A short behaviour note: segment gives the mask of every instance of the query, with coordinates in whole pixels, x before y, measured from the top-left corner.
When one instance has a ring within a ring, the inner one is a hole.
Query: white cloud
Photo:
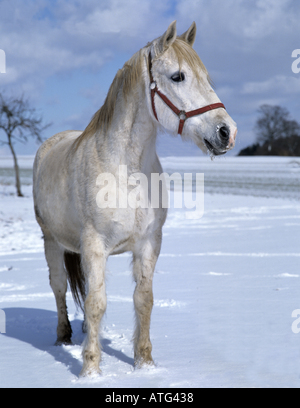
[[[300,94],[300,76],[298,77],[277,75],[277,76],[270,78],[267,80],[259,82],[246,82],[243,86],[242,90],[242,94],[248,95],[251,94],[255,94],[259,95],[264,94],[268,94],[272,95],[276,94]]]
[[[215,32],[218,36],[223,33],[226,39],[229,31],[235,35],[240,41],[245,38],[252,39],[261,39],[281,29],[289,30],[293,25],[298,31],[298,20],[299,4],[292,0],[256,0],[252,1],[238,0],[228,0],[224,1],[216,0],[211,0],[208,2],[204,0],[188,0],[178,2],[178,15],[187,22],[192,18],[198,21],[201,32],[205,39],[205,33]]]
[[[194,20],[197,25],[197,38],[194,47],[206,65],[216,85],[216,91],[238,123],[240,135],[244,127],[247,133],[256,110],[262,101],[282,103],[290,110],[299,111],[300,75],[296,76],[291,72],[292,50],[299,48],[300,26],[298,21],[300,13],[300,3],[293,0],[225,0],[88,0],[1,0],[0,5],[0,48],[6,52],[7,74],[0,74],[0,87],[28,95],[47,105],[49,98],[56,98],[56,92],[42,96],[45,85],[51,80],[51,85],[64,82],[66,93],[72,85],[73,95],[60,93],[57,97],[60,102],[55,117],[55,104],[51,105],[51,116],[48,121],[60,121],[61,112],[66,109],[66,121],[79,123],[83,127],[104,98],[109,85],[105,69],[115,70],[115,65],[109,65],[119,55],[131,55],[147,43],[162,34],[172,20],[177,19],[178,34],[186,30]],[[77,83],[72,82],[72,74],[85,71],[85,79],[81,82],[80,74],[76,76]],[[91,72],[100,85],[85,80]],[[79,99],[78,108],[74,103],[74,109],[67,109],[77,95]],[[97,72],[105,73],[96,77]],[[63,77],[64,81],[56,81]]]
[[[0,30],[0,47],[7,52],[7,74],[4,83],[15,84],[30,87],[25,83],[32,82],[39,87],[46,78],[52,75],[86,67],[91,70],[98,70],[117,53],[125,51],[132,54],[151,40],[163,33],[173,18],[178,18],[178,33],[185,31],[194,19],[197,23],[198,35],[195,47],[204,60],[208,62],[216,73],[215,78],[228,81],[232,75],[252,81],[256,75],[262,81],[263,70],[257,71],[256,67],[263,63],[270,72],[270,76],[281,75],[280,69],[283,65],[283,57],[289,58],[299,38],[300,30],[297,18],[300,11],[300,4],[289,0],[258,0],[251,2],[239,0],[228,0],[224,3],[217,0],[182,0],[178,1],[142,0],[91,0],[87,2],[82,0],[73,1],[67,0],[40,0],[16,1],[2,0],[0,4],[1,25]],[[289,43],[293,49],[285,49]]]
[[[133,53],[146,44],[149,39],[153,39],[153,31],[160,33],[162,27],[167,28],[168,23],[166,17],[162,17],[167,7],[169,2],[153,2],[149,0],[133,0],[77,1],[59,0],[55,1],[37,0],[30,0],[25,2],[21,0],[12,1],[4,0],[0,3],[1,24],[0,29],[1,48],[7,53],[7,74],[3,82],[12,86],[22,83],[22,87],[29,89],[28,82],[34,83],[40,86],[43,80],[52,75],[86,67],[90,69],[99,69],[112,57],[113,53],[128,50]]]

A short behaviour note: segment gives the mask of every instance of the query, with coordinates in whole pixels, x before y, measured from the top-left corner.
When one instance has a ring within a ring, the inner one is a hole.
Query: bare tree
[[[287,109],[279,106],[273,106],[264,104],[260,107],[258,111],[260,115],[258,119],[254,128],[257,136],[257,142],[262,143],[269,143],[269,151],[272,147],[273,142],[280,138],[288,138],[296,135],[300,135],[300,126],[298,122],[290,119],[290,115]]]
[[[39,144],[43,141],[41,134],[50,124],[44,125],[42,123],[42,117],[37,116],[35,108],[30,108],[28,100],[27,102],[22,95],[20,98],[6,97],[0,93],[0,131],[6,135],[5,141],[0,139],[0,145],[8,145],[11,151],[13,157],[15,173],[17,196],[22,197],[19,169],[17,158],[14,148],[14,143],[18,141],[23,143],[27,142],[29,137],[34,137]]]

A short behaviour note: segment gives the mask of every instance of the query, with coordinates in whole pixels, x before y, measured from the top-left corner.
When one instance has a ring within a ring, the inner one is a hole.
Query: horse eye
[[[173,74],[171,78],[172,80],[172,81],[176,82],[180,82],[184,81],[185,77],[184,73],[180,72],[176,72],[178,73]]]

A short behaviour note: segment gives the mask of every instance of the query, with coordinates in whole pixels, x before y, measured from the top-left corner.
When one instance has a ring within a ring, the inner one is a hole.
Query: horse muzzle
[[[216,131],[214,137],[208,138],[204,138],[204,142],[208,150],[211,154],[215,156],[222,155],[233,148],[235,144],[236,134],[237,136],[237,130],[236,126],[230,126],[226,124],[222,124],[217,126]]]

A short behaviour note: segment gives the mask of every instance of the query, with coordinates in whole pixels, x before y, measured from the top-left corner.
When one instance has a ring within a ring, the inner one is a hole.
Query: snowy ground
[[[49,283],[40,230],[34,219],[30,181],[30,160],[22,160],[23,174],[25,198],[17,198],[13,195],[12,174],[6,170],[11,164],[0,160],[0,245],[0,308],[6,312],[6,334],[0,334],[0,387],[243,387],[300,387],[300,335],[292,332],[292,311],[300,308],[300,249],[300,158],[231,158],[212,161],[206,158],[171,158],[162,160],[166,172],[196,171],[205,173],[205,211],[202,219],[186,219],[184,210],[171,209],[164,230],[164,240],[154,279],[155,302],[152,316],[151,335],[156,368],[148,370],[134,370],[131,338],[133,329],[133,307],[132,296],[134,288],[131,277],[129,255],[110,257],[107,267],[107,284],[108,306],[102,327],[103,358],[101,363],[102,377],[97,380],[79,380],[78,375],[81,369],[81,344],[84,338],[81,329],[82,316],[76,309],[69,293],[68,306],[74,334],[72,346],[55,347],[57,314],[53,295]]]

